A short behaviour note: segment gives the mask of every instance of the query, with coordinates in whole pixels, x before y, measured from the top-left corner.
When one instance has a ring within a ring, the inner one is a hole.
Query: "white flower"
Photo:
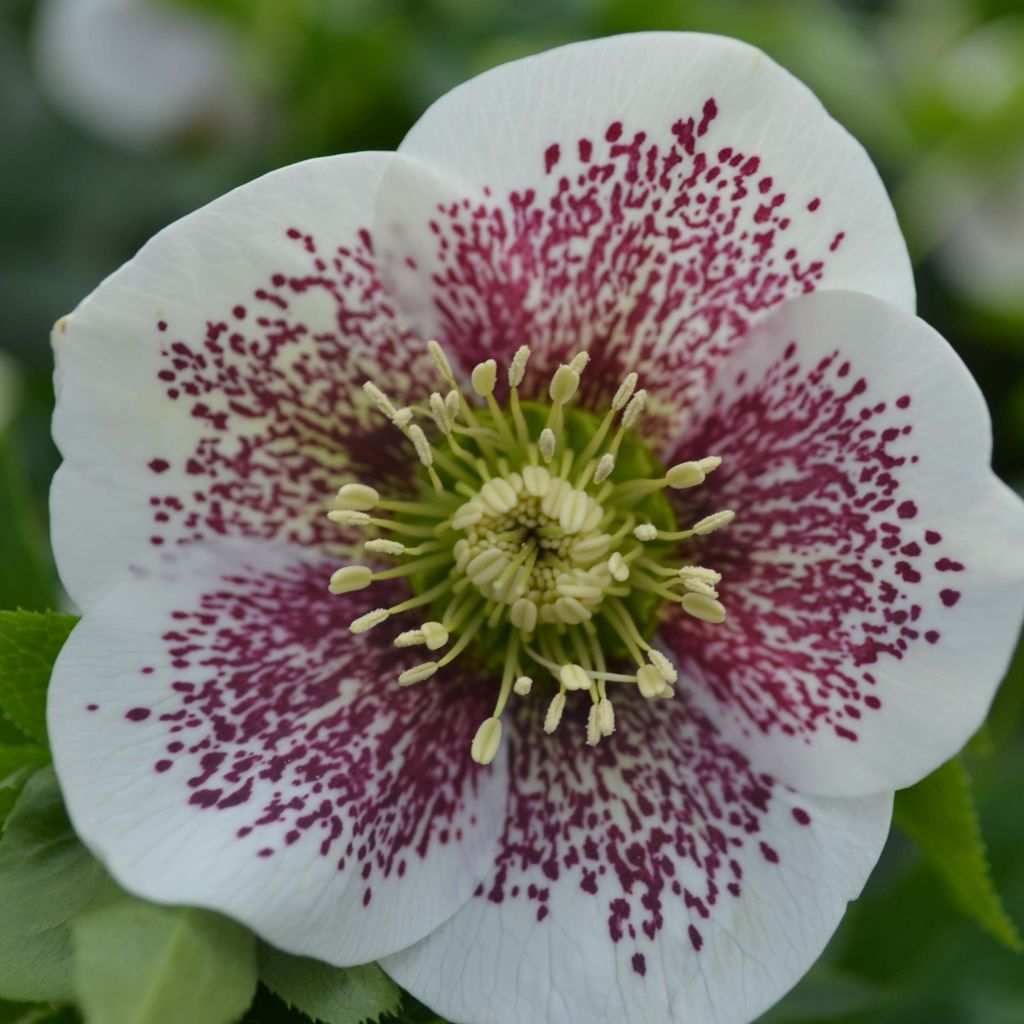
[[[447,1019],[490,1024],[750,1021],[812,964],[873,866],[888,830],[893,789],[913,783],[958,749],[983,719],[1021,622],[1022,506],[990,472],[987,411],[965,368],[941,338],[915,317],[910,265],[889,202],[866,155],[800,84],[751,47],[706,35],[641,34],[572,46],[490,71],[435,103],[397,152],[315,160],[267,175],[165,230],[79,307],[55,334],[59,397],[54,429],[65,460],[53,486],[54,541],[64,584],[85,612],[54,672],[49,718],[56,763],[76,828],[123,885],[153,899],[217,907],[282,948],[342,965],[374,960]]]

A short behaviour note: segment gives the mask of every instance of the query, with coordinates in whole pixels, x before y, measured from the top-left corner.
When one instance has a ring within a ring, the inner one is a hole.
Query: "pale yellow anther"
[[[690,565],[680,567],[678,571],[678,576],[683,579],[699,579],[714,586],[722,580],[722,574],[716,571],[702,566]]]
[[[366,552],[397,556],[403,554],[406,549],[405,545],[400,542],[381,538],[376,538],[364,542],[363,547]]]
[[[500,746],[502,734],[502,726],[500,720],[495,717],[487,718],[479,727],[471,744],[471,755],[476,764],[487,765],[492,762]]]
[[[353,634],[361,634],[376,626],[381,624],[390,617],[390,612],[388,609],[378,608],[359,617],[350,624],[349,629]]]
[[[538,445],[541,455],[546,462],[550,463],[554,455],[556,444],[556,437],[553,431],[549,428],[544,428],[541,433],[539,438]]]
[[[431,467],[433,460],[433,455],[431,446],[422,429],[417,425],[413,425],[409,430],[409,437],[412,442],[416,452],[417,456],[424,467]]]
[[[556,405],[563,405],[570,401],[579,387],[580,377],[579,373],[569,365],[563,364],[554,372],[549,388],[549,398]]]
[[[594,746],[599,742],[602,737],[602,733],[600,725],[598,705],[593,703],[589,709],[586,730],[586,743],[590,746]]]
[[[588,512],[590,500],[588,496],[584,491],[572,490],[566,496],[561,505],[559,512],[559,523],[567,533],[578,533],[582,528]]]
[[[616,581],[621,582],[627,581],[630,575],[630,569],[620,552],[616,552],[611,555],[608,564],[608,568],[611,575]]]
[[[478,523],[483,517],[485,509],[483,503],[475,499],[471,499],[456,509],[452,516],[452,527],[456,530],[464,530]]]
[[[600,483],[609,477],[614,470],[616,462],[615,456],[610,453],[604,453],[598,461],[593,477],[594,483]]]
[[[631,429],[635,426],[646,406],[647,394],[645,390],[641,389],[635,393],[630,400],[623,413],[621,419],[621,426],[626,429]]]
[[[426,680],[436,673],[438,666],[436,662],[427,662],[412,667],[402,672],[397,680],[401,686],[408,686]]]
[[[384,392],[369,380],[363,384],[363,390],[370,400],[389,420],[393,420],[398,409]]]
[[[718,598],[718,593],[714,586],[702,580],[695,578],[688,578],[684,580],[684,585],[687,590],[694,593],[701,594],[714,598]]]
[[[726,619],[726,610],[720,601],[702,594],[688,593],[683,596],[681,603],[684,610],[693,617],[712,624],[719,624]]]
[[[449,435],[452,429],[452,425],[449,419],[448,411],[443,398],[438,392],[432,392],[429,398],[429,407],[432,418],[439,431],[445,436]]]
[[[625,407],[632,397],[638,382],[638,374],[634,372],[630,372],[623,380],[612,399],[611,404],[611,409],[616,412]]]
[[[567,690],[574,691],[590,689],[591,679],[585,670],[579,664],[568,664],[560,667],[559,676],[560,682]]]
[[[532,689],[533,682],[531,678],[526,676],[520,676],[515,681],[513,685],[514,692],[519,696],[525,696],[529,695]]]
[[[458,391],[452,390],[445,397],[444,401],[449,420],[454,425],[458,418],[461,408],[461,399]]]
[[[596,705],[598,725],[603,736],[610,736],[615,730],[615,718],[613,705],[608,698],[604,698]]]
[[[414,414],[411,408],[407,407],[397,409],[392,419],[395,426],[404,431],[413,422]]]
[[[564,710],[566,702],[566,697],[563,692],[559,692],[552,699],[546,713],[543,728],[545,733],[550,734],[555,732],[561,720]]]
[[[690,461],[674,465],[666,472],[665,479],[669,486],[674,489],[684,489],[697,486],[704,482],[705,474],[697,462]]]
[[[516,351],[511,361],[508,372],[508,379],[509,387],[513,389],[517,388],[522,382],[525,376],[526,367],[530,357],[530,348],[526,345],[522,345]]]
[[[526,465],[521,472],[525,488],[530,495],[543,498],[548,492],[551,482],[550,472],[543,466]]]
[[[422,624],[420,631],[423,635],[425,644],[429,650],[437,650],[446,645],[449,639],[449,631],[441,622],[435,621],[429,621]]]
[[[722,458],[718,456],[708,456],[696,461],[696,463],[705,475],[709,474],[719,467],[722,462]]]
[[[536,603],[526,598],[518,598],[510,608],[509,617],[512,625],[523,632],[529,634],[535,630],[537,624],[538,610]]]
[[[735,512],[727,509],[712,514],[702,519],[692,527],[692,531],[698,535],[707,535],[718,529],[726,526],[731,523],[735,516]]]
[[[670,684],[675,682],[678,677],[678,673],[671,661],[660,651],[656,649],[652,649],[648,652],[648,656],[651,662],[658,670],[665,682]]]
[[[333,510],[327,513],[327,519],[336,524],[343,525],[365,525],[371,523],[371,518],[367,513],[363,512],[348,510]]]
[[[494,581],[507,566],[508,560],[504,553],[498,548],[487,548],[470,560],[465,572],[478,587]]]
[[[333,594],[337,595],[364,589],[372,583],[373,572],[370,568],[360,565],[349,565],[337,569],[331,576],[328,589]]]
[[[657,697],[666,685],[666,681],[657,667],[652,664],[645,664],[637,670],[636,677],[639,689],[642,696],[647,699]]]
[[[518,499],[515,490],[509,481],[503,478],[494,478],[485,483],[479,492],[479,498],[494,512],[500,514],[508,511],[515,507]]]
[[[583,537],[573,542],[572,549],[573,558],[584,564],[597,560],[605,554],[611,542],[611,537],[607,534],[602,533]]]
[[[414,629],[401,632],[393,640],[394,645],[401,648],[425,644],[425,637],[422,629]]]
[[[658,536],[658,528],[651,523],[644,523],[636,526],[633,532],[635,538],[643,542],[650,542],[656,540]]]
[[[583,373],[590,360],[590,354],[586,351],[582,351],[578,353],[569,361],[568,366],[579,375]]]
[[[493,359],[489,359],[476,365],[473,369],[471,375],[471,384],[474,391],[479,397],[485,397],[493,393],[496,384],[497,374],[497,362]]]
[[[444,351],[440,345],[436,340],[431,340],[427,342],[427,349],[441,374],[449,383],[453,382],[454,378],[452,367]]]
[[[558,620],[570,625],[577,625],[592,618],[593,614],[581,601],[573,597],[560,597],[554,603],[553,610]]]
[[[336,508],[340,510],[348,510],[365,512],[375,507],[380,500],[379,492],[372,487],[358,483],[350,483],[342,486],[339,490],[334,501]]]

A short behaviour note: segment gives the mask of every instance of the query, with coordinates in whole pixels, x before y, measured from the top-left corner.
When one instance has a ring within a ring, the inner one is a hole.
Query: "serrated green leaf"
[[[252,1001],[257,988],[256,939],[247,929],[217,914],[202,909],[158,906],[128,897],[82,914],[73,925],[75,994],[88,1024],[228,1024],[241,1016]]]
[[[917,785],[897,794],[894,817],[897,823],[915,842],[943,880],[953,901],[986,932],[1011,949],[1018,951],[1024,950],[1018,930],[1006,912],[993,882],[971,790],[970,780],[962,759],[958,757],[951,760]]]
[[[288,1005],[325,1024],[361,1024],[378,1021],[382,1014],[394,1014],[402,1003],[402,993],[398,986],[375,964],[341,969],[312,959],[288,955],[262,943],[259,949],[259,977],[266,987]]]
[[[758,1020],[758,1024],[796,1024],[804,1022],[834,1020],[876,1008],[890,997],[875,984],[831,967],[819,967],[815,968],[769,1012]]]
[[[47,689],[54,661],[78,618],[54,612],[0,611],[0,708],[9,719],[30,738],[45,744],[47,740],[45,714]]]
[[[0,846],[0,905],[3,909],[3,926],[0,930],[0,998],[31,1001],[69,999],[72,994],[70,971],[71,941],[70,923],[81,910],[112,895],[117,889],[99,864],[77,839],[67,818],[53,768],[38,769],[27,782],[11,813]]]

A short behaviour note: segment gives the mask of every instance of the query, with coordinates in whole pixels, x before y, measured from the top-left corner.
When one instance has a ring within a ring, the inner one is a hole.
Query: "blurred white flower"
[[[242,78],[232,38],[222,25],[199,14],[164,6],[152,0],[44,0],[36,20],[34,44],[37,74],[44,90],[63,113],[100,138],[128,148],[149,148],[174,141],[203,126],[233,135],[246,134],[256,122],[257,104],[253,91]]]

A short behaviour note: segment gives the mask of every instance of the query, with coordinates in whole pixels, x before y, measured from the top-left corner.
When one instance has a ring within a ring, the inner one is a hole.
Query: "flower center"
[[[491,359],[476,365],[470,378],[477,405],[467,400],[440,345],[431,341],[428,347],[448,392],[433,392],[422,406],[398,407],[371,381],[363,386],[369,398],[411,444],[423,469],[424,487],[414,500],[385,499],[370,485],[349,482],[340,488],[328,517],[335,523],[373,528],[382,534],[363,543],[367,553],[399,558],[398,566],[377,571],[360,564],[342,566],[332,575],[328,589],[337,594],[363,589],[378,580],[407,577],[413,596],[389,608],[378,608],[352,621],[350,631],[360,634],[404,612],[428,616],[395,637],[397,647],[421,645],[438,655],[402,672],[397,682],[405,687],[426,680],[464,653],[475,656],[497,684],[495,712],[481,724],[471,747],[472,758],[485,765],[493,759],[501,742],[501,717],[513,694],[525,699],[535,690],[535,675],[551,693],[542,725],[546,732],[557,730],[570,693],[590,700],[585,739],[593,745],[616,728],[610,690],[617,686],[634,686],[645,699],[670,697],[678,674],[668,658],[650,644],[661,607],[670,602],[704,622],[722,623],[726,612],[716,593],[721,574],[677,555],[679,543],[729,524],[734,513],[723,509],[680,531],[665,490],[697,487],[722,461],[714,455],[664,468],[636,433],[647,399],[635,373],[627,374],[602,418],[571,405],[589,358],[582,352],[553,373],[546,403],[519,399],[530,353],[523,345],[509,366],[507,407],[496,400],[497,364]],[[433,445],[417,419],[432,423],[439,440]]]

